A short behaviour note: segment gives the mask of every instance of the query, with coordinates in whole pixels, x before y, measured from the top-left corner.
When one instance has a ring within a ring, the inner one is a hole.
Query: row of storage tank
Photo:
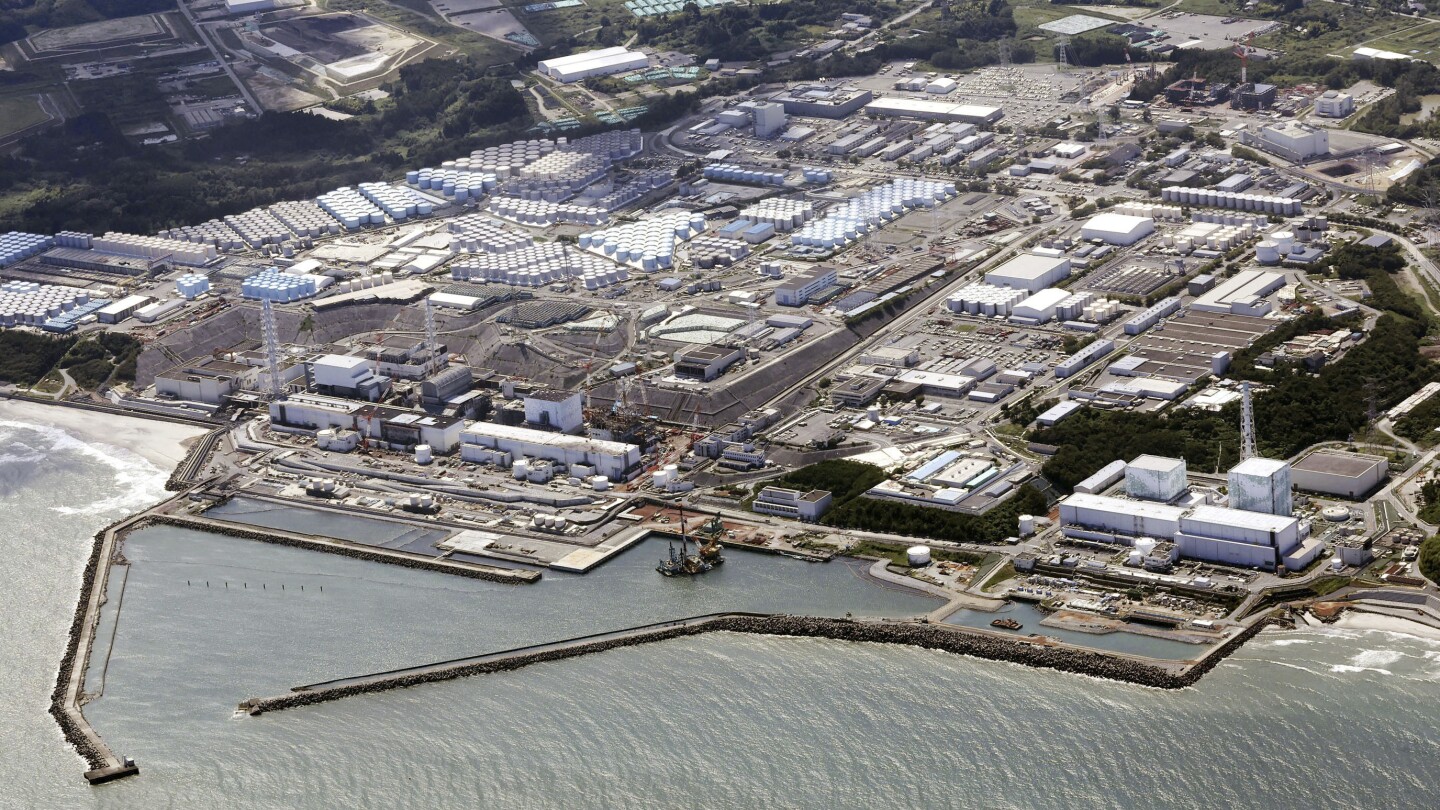
[[[338,220],[319,206],[318,202],[310,200],[284,201],[268,208],[267,212],[294,234],[301,237],[315,237],[327,234],[339,233],[342,225]]]
[[[779,172],[749,169],[733,164],[725,163],[717,163],[706,167],[703,171],[703,176],[709,179],[721,181],[761,185],[784,186],[786,174]]]
[[[202,245],[168,238],[111,232],[90,240],[93,249],[118,255],[140,257],[153,260],[166,259],[173,263],[185,265],[203,266],[217,259],[219,254],[214,245]]]
[[[1183,253],[1199,249],[1205,249],[1226,251],[1250,241],[1255,237],[1255,229],[1250,224],[1241,226],[1225,226],[1203,236],[1193,236],[1169,234],[1162,235],[1162,244]]]
[[[54,246],[55,242],[55,237],[23,232],[11,231],[0,236],[0,267],[18,262],[42,252]]]
[[[748,207],[741,211],[738,218],[754,223],[772,224],[779,231],[786,232],[802,226],[814,217],[814,205],[808,201],[796,200],[773,199],[764,201]]]
[[[546,226],[559,223],[598,225],[608,222],[609,218],[608,212],[595,208],[545,200],[532,200],[508,197],[491,197],[487,209],[496,216],[528,226]]]
[[[241,286],[242,297],[254,300],[268,300],[279,303],[295,301],[311,297],[334,282],[333,277],[307,274],[289,274],[274,268],[268,268],[245,279]]]
[[[829,170],[817,168],[806,167],[802,169],[802,177],[805,182],[821,184],[831,182],[833,175]]]
[[[443,167],[438,169],[428,168],[406,172],[406,182],[420,189],[440,192],[443,196],[452,198],[459,203],[479,198],[498,187],[498,178],[494,173],[463,170]]]
[[[1028,297],[1030,293],[1024,290],[977,282],[966,285],[951,295],[945,304],[951,312],[989,316],[1009,316],[1014,306]]]
[[[365,290],[394,283],[395,275],[391,270],[381,272],[342,281],[336,285],[337,292],[342,293]]]
[[[357,191],[349,187],[341,187],[318,197],[316,201],[321,208],[335,218],[346,230],[354,230],[367,225],[384,225],[386,221],[382,211]]]
[[[1299,254],[1305,252],[1305,245],[1298,239],[1293,231],[1287,230],[1280,230],[1268,235],[1256,245],[1256,260],[1261,264],[1278,264],[1290,255]]]
[[[1176,186],[1169,186],[1162,189],[1161,195],[1162,201],[1202,206],[1261,212],[1284,215],[1295,215],[1301,213],[1301,202],[1297,199],[1219,191]]]
[[[630,265],[647,272],[673,267],[676,240],[689,240],[705,230],[707,220],[702,212],[669,214],[600,231],[581,234],[577,240],[581,248],[621,263]]]
[[[1159,221],[1168,221],[1176,222],[1184,220],[1184,214],[1181,208],[1173,206],[1156,205],[1140,202],[1126,202],[1115,205],[1112,210],[1116,213],[1127,216],[1147,217]]]

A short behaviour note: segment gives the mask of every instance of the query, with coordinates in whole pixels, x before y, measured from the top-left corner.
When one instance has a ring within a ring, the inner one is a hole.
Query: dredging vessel
[[[716,537],[712,536],[710,540],[704,543],[697,542],[697,554],[690,554],[689,541],[683,506],[680,510],[681,530],[680,547],[678,553],[673,541],[669,543],[668,557],[661,560],[656,570],[664,576],[693,576],[705,573],[724,562],[721,545]]]

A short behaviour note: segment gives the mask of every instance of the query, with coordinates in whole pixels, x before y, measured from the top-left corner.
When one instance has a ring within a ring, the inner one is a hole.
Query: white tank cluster
[[[187,273],[176,280],[176,288],[178,293],[187,300],[192,300],[210,290],[210,280],[205,276],[192,273]]]
[[[1077,320],[1094,323],[1107,323],[1120,315],[1122,310],[1119,302],[1102,298],[1087,303],[1082,309]]]
[[[486,193],[495,189],[499,180],[495,173],[457,168],[456,161],[446,161],[438,168],[426,168],[406,172],[406,182],[423,190],[439,191],[443,196],[452,198],[458,203],[480,198]]]
[[[355,292],[380,287],[394,283],[396,277],[392,271],[383,271],[342,281],[336,286],[337,293]]]
[[[1178,252],[1187,254],[1195,250],[1203,249],[1225,251],[1248,242],[1256,237],[1256,230],[1251,224],[1235,225],[1221,225],[1216,223],[1196,222],[1176,234],[1167,234],[1162,237],[1162,244],[1168,247],[1172,247]]]
[[[652,484],[658,488],[666,488],[673,482],[679,479],[680,475],[678,464],[667,464],[661,469],[655,471],[652,475]]]
[[[1199,189],[1177,186],[1169,186],[1162,189],[1161,194],[1162,201],[1190,205],[1262,212],[1270,214],[1293,215],[1301,213],[1301,202],[1296,199],[1270,196],[1218,191],[1211,189]]]
[[[446,229],[452,234],[449,247],[452,253],[485,253],[498,254],[511,252],[534,244],[534,239],[527,234],[511,230],[482,215],[474,214],[451,220]]]
[[[302,273],[298,274],[287,273],[277,268],[270,267],[248,277],[242,283],[242,296],[247,299],[260,300],[270,300],[274,302],[287,302],[299,300],[313,296],[333,282],[333,278]]]
[[[728,266],[750,254],[750,247],[745,241],[721,238],[710,235],[696,237],[690,242],[688,255],[691,264],[697,268],[708,269],[718,266]]]
[[[48,285],[25,281],[10,281],[0,285],[0,326],[6,327],[21,326],[41,326],[48,320],[89,302],[89,293],[84,289],[59,285]]]
[[[612,162],[621,162],[639,155],[643,151],[644,143],[643,133],[638,128],[628,130],[611,130],[569,141],[561,137],[556,148],[562,151],[576,151],[587,152],[601,156]]]
[[[141,257],[149,259],[167,259],[174,264],[203,266],[217,259],[219,254],[213,245],[202,245],[168,238],[109,232],[103,236],[93,238],[91,242],[93,249],[118,255]]]
[[[606,224],[609,220],[609,213],[601,209],[568,203],[560,203],[544,200],[530,200],[511,197],[492,197],[487,206],[489,211],[497,217],[532,227],[544,227],[559,223],[594,225]]]
[[[1148,203],[1131,201],[1118,204],[1111,209],[1116,213],[1127,216],[1147,217],[1159,221],[1179,222],[1184,220],[1183,209],[1175,206],[1153,205]]]
[[[629,273],[623,268],[560,243],[541,243],[504,253],[491,254],[481,253],[460,259],[450,265],[452,278],[458,281],[476,281],[501,282],[520,287],[537,287],[578,278],[587,289],[596,289],[629,279]]]
[[[829,170],[825,169],[809,167],[802,168],[802,177],[806,183],[824,184],[831,182],[833,175]]]
[[[392,219],[398,221],[414,216],[425,216],[433,213],[434,203],[421,197],[413,191],[405,187],[376,182],[359,183],[358,187],[361,194]]]
[[[649,273],[673,267],[677,240],[687,241],[705,230],[706,218],[702,212],[676,212],[579,236],[579,247]]]
[[[42,252],[55,245],[55,237],[23,232],[11,231],[0,236],[0,266],[5,266],[18,262]]]
[[[412,509],[428,511],[436,507],[435,495],[428,493],[409,493],[405,498],[405,505]]]
[[[724,163],[716,163],[704,168],[702,173],[705,178],[727,182],[763,185],[784,186],[786,174],[782,172],[748,169],[734,164]]]
[[[189,225],[163,231],[157,234],[161,237],[200,244],[212,245],[221,250],[238,250],[244,247],[244,240],[227,223],[219,219],[213,219],[197,225]]]
[[[385,215],[379,208],[358,191],[349,187],[342,187],[318,197],[316,201],[321,208],[335,218],[346,230],[355,230],[366,225],[385,225]]]
[[[1031,295],[1025,290],[998,286],[980,282],[965,285],[951,295],[945,304],[951,312],[989,316],[1009,316],[1014,306]]]
[[[81,249],[92,249],[94,237],[88,233],[72,231],[67,230],[56,233],[54,238],[56,246]]]
[[[869,189],[830,211],[822,218],[811,222],[791,235],[791,245],[824,248],[840,247],[916,208],[934,206],[955,196],[957,192],[954,183],[948,182],[901,178],[884,185]]]
[[[570,521],[562,515],[542,514],[533,515],[530,522],[530,530],[563,533],[570,527]]]
[[[269,207],[266,212],[291,232],[302,237],[312,237],[339,233],[343,224],[316,202],[308,200],[282,202]],[[264,223],[264,219],[257,219],[257,223]]]
[[[777,231],[787,232],[802,226],[814,217],[814,204],[807,200],[771,198],[740,210],[738,218],[752,223],[773,225]]]
[[[530,199],[541,199],[557,202],[567,199],[585,187],[605,178],[611,164],[607,158],[586,152],[554,152],[520,169],[517,177],[501,183],[501,187],[507,195]]]
[[[1303,243],[1292,230],[1282,229],[1269,234],[1256,245],[1256,261],[1263,265],[1270,265],[1277,264],[1293,254],[1303,253],[1305,248]]]
[[[1263,215],[1251,215],[1218,211],[1193,211],[1190,218],[1192,223],[1212,223],[1233,226],[1240,226],[1249,225],[1258,230],[1269,227],[1269,218]]]
[[[533,139],[535,140],[518,141],[490,147],[472,152],[468,158],[461,158],[454,161],[454,168],[463,171],[475,171],[493,174],[501,181],[517,175],[520,169],[556,150],[556,143],[548,139]]]

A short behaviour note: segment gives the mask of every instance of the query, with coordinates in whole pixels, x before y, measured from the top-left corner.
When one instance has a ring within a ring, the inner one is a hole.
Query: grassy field
[[[1434,62],[1440,58],[1440,23],[1428,21],[1400,31],[1380,37],[1366,44],[1370,46],[1409,55],[1422,60]]]
[[[4,137],[49,120],[50,116],[43,110],[36,99],[28,97],[0,97],[0,137]]]
[[[548,45],[565,38],[582,34],[598,27],[602,17],[608,17],[612,25],[633,27],[638,20],[623,4],[623,0],[585,0],[584,6],[555,9],[531,14],[524,11],[522,7],[538,0],[505,0],[504,6],[510,9],[515,17],[541,42]],[[592,34],[580,38],[587,42],[594,38]]]

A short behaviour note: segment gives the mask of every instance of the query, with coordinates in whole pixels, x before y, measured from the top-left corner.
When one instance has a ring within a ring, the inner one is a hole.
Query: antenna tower
[[[1247,381],[1242,383],[1241,445],[1240,456],[1241,461],[1258,456],[1256,444],[1254,421],[1251,394],[1250,383]]]
[[[262,299],[262,335],[265,345],[268,375],[271,394],[277,399],[283,396],[282,384],[279,371],[279,365],[280,345],[272,302],[268,299]]]

